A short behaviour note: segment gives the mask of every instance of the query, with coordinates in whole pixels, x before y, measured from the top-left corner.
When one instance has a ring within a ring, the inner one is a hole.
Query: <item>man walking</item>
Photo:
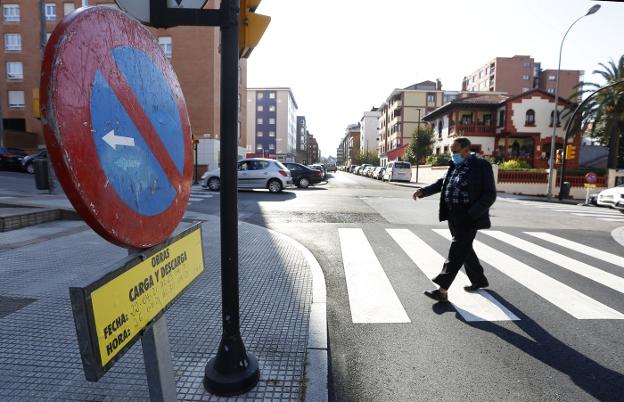
[[[463,288],[467,291],[474,291],[489,286],[478,258],[473,249],[472,244],[478,229],[490,228],[489,209],[496,199],[496,191],[492,168],[490,163],[471,154],[469,139],[461,137],[454,140],[451,146],[452,158],[447,174],[436,182],[415,192],[414,200],[441,192],[440,200],[439,217],[440,221],[447,220],[449,228],[453,238],[448,255],[441,272],[432,281],[439,285],[439,289],[423,292],[429,297],[440,302],[448,302],[448,290],[463,264],[472,285]]]

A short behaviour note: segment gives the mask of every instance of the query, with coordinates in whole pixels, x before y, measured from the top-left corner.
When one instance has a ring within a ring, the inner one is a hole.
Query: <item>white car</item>
[[[274,194],[280,192],[285,188],[293,184],[290,172],[281,162],[271,159],[255,158],[238,160],[238,189],[267,189]],[[218,191],[220,188],[220,168],[206,172],[201,176],[200,183],[203,187],[213,191]]]
[[[598,194],[596,201],[599,206],[605,206],[612,207],[620,209],[624,209],[624,183],[615,187],[604,190]]]

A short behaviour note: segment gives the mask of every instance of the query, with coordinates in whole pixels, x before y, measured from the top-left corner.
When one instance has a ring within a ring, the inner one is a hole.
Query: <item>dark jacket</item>
[[[477,229],[483,229],[490,228],[491,224],[489,216],[489,209],[496,199],[496,188],[492,168],[489,162],[472,155],[463,163],[469,163],[468,190],[470,200],[468,210],[468,214],[472,220],[476,222]],[[444,194],[450,174],[446,173],[445,177],[428,186],[421,189],[423,196],[429,196],[441,192],[439,214],[440,221],[448,220],[448,211],[445,203]],[[454,167],[452,160],[449,164],[449,173]]]

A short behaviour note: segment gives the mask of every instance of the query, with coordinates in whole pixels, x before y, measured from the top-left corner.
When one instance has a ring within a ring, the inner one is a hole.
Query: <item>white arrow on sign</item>
[[[118,136],[115,135],[114,129],[106,134],[102,139],[110,146],[115,150],[116,150],[117,145],[128,146],[135,146],[134,138],[130,137]]]

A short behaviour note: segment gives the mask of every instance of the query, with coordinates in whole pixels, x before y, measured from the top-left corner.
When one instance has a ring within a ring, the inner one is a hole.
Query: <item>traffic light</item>
[[[557,164],[561,164],[562,162],[562,158],[563,150],[561,149],[557,149],[556,152],[556,158],[555,163]]]
[[[32,92],[33,96],[33,117],[37,119],[41,119],[40,110],[40,93],[39,88],[33,88]]]
[[[271,17],[255,13],[256,9],[262,0],[240,0],[240,25],[239,54],[240,58],[248,58],[252,51],[258,44],[262,36],[270,23]]]
[[[571,160],[576,158],[576,146],[569,144],[566,147],[566,160]]]

